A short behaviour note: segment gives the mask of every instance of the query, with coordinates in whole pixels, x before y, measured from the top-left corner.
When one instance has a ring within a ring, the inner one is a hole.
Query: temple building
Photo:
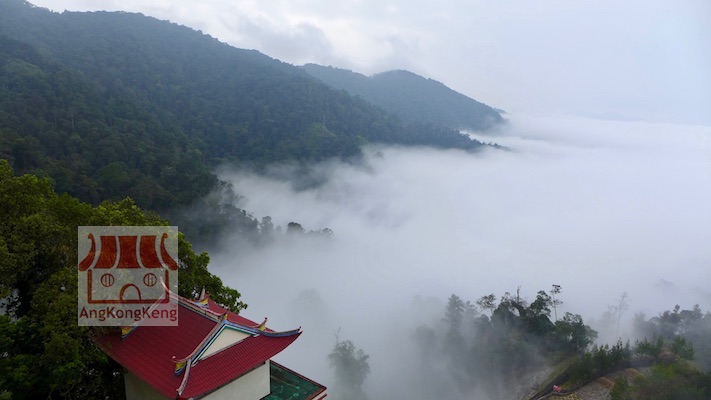
[[[143,326],[139,324],[96,338],[98,346],[124,368],[126,399],[230,399],[253,400],[320,400],[326,397],[327,388],[271,360],[277,354],[293,343],[301,334],[301,328],[283,332],[276,332],[266,327],[266,319],[260,324],[222,308],[204,294],[196,301],[178,297],[178,326]]]

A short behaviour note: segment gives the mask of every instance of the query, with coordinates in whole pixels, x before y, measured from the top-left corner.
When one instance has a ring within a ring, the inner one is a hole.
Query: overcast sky
[[[310,62],[350,69],[368,74],[394,69],[407,69],[439,81],[471,97],[510,112],[532,112],[693,124],[711,124],[711,3],[707,0],[549,0],[529,1],[493,0],[442,0],[438,2],[414,0],[204,0],[197,2],[178,0],[30,0],[35,4],[55,10],[120,10],[138,12],[198,29],[236,47],[256,49],[272,57],[298,65]]]

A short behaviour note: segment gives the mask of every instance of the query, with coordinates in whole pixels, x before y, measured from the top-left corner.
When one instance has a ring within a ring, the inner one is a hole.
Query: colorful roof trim
[[[207,306],[201,304],[205,299],[194,301],[178,297],[178,326],[142,326],[138,324],[118,332],[100,337],[95,341],[110,357],[165,396],[171,398],[190,398],[207,394],[232,381],[262,364],[283,350],[296,340],[301,333],[300,328],[283,332],[277,332],[224,309],[206,296]],[[204,356],[208,348],[225,329],[237,330],[248,336]]]

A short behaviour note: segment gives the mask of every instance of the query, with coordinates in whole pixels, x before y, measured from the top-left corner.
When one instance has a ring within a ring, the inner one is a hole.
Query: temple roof
[[[265,323],[259,324],[222,308],[207,297],[195,302],[179,296],[178,326],[138,326],[123,328],[122,333],[116,332],[99,337],[96,342],[110,357],[165,396],[172,398],[190,398],[207,394],[232,381],[262,364],[289,346],[301,333],[300,328],[282,333],[266,328]],[[219,336],[228,331],[235,332],[234,342],[212,347]]]

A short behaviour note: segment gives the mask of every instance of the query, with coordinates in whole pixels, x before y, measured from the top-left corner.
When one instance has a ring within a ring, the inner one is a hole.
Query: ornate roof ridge
[[[96,339],[98,346],[117,362],[169,398],[194,397],[232,381],[283,350],[301,335],[301,328],[278,332],[266,328],[266,320],[260,324],[223,308],[216,304],[210,304],[209,310],[192,301],[171,292],[171,298],[178,300],[178,308],[182,322],[180,326],[155,327],[139,323],[125,328],[131,336],[124,340],[119,332],[107,333]],[[155,346],[156,341],[168,340],[165,345]],[[146,328],[136,329],[139,325]]]
[[[183,306],[201,315],[218,322],[222,314],[214,311],[207,307],[202,305],[196,301],[190,300],[185,298],[181,296],[178,296],[178,304]]]
[[[193,358],[199,353],[207,346],[218,333],[218,332],[222,330],[223,324],[216,324],[211,330],[201,341],[195,348],[191,353],[186,356],[178,359],[173,355],[173,360],[176,365],[175,370],[175,374],[178,375],[185,369],[188,364],[192,364],[194,362]]]
[[[192,311],[217,323],[189,354],[179,359],[173,355],[173,362],[175,362],[175,374],[179,375],[188,367],[197,361],[214,340],[218,337],[225,328],[237,330],[251,336],[282,337],[296,335],[301,332],[301,327],[290,330],[277,332],[266,328],[266,321],[269,319],[265,317],[263,323],[251,326],[228,320],[230,314],[238,315],[228,310],[221,314],[208,308],[203,307],[195,301],[190,300],[181,296],[177,296],[179,304]],[[227,346],[219,351],[223,351],[240,343],[242,341],[238,341]],[[203,291],[201,302],[204,298],[209,300],[209,296]]]
[[[181,382],[180,386],[176,389],[176,392],[179,399],[180,397],[185,390],[186,386],[187,386],[191,368],[192,363],[188,363],[185,369],[185,374],[182,381]]]

